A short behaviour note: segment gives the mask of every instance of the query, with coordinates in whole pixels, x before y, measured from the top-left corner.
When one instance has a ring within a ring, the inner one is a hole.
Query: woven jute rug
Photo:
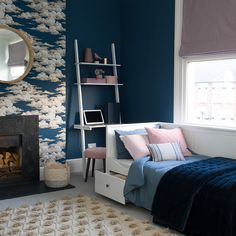
[[[0,212],[0,235],[5,236],[9,235],[13,236],[33,236],[37,235],[44,236],[95,236],[127,236],[131,235],[150,236],[172,236],[177,235],[169,230],[157,226],[147,221],[141,221],[130,216],[125,213],[113,208],[110,204],[102,203],[96,199],[81,195],[71,198],[68,197],[61,200],[55,200],[45,203],[40,202],[33,205],[22,205],[21,207],[12,209],[8,208]]]

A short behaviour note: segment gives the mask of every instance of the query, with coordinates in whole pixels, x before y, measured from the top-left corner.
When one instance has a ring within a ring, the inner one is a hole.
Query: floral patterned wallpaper
[[[32,43],[34,54],[34,59],[33,68],[23,81],[16,83],[12,85],[0,84],[0,116],[13,115],[11,114],[24,115],[39,115],[40,141],[40,156],[41,166],[46,158],[54,158],[58,159],[65,158],[65,144],[66,140],[65,127],[65,46],[66,39],[65,34],[65,12],[66,0],[0,0],[0,23],[23,31]]]

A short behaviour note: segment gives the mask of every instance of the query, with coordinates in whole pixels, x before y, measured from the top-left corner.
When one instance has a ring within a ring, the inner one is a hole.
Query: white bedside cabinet
[[[125,176],[120,176],[122,175],[116,174],[104,173],[98,170],[96,170],[95,173],[95,192],[114,200],[123,204],[125,204],[125,199],[123,195],[123,191],[125,183]]]

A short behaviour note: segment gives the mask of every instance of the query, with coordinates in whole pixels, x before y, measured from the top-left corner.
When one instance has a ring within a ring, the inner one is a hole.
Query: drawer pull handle
[[[109,186],[109,184],[106,184],[107,189]]]

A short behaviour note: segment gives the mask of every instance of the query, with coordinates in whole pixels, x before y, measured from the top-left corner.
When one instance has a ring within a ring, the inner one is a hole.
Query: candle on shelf
[[[107,64],[107,58],[104,58],[104,64]]]

